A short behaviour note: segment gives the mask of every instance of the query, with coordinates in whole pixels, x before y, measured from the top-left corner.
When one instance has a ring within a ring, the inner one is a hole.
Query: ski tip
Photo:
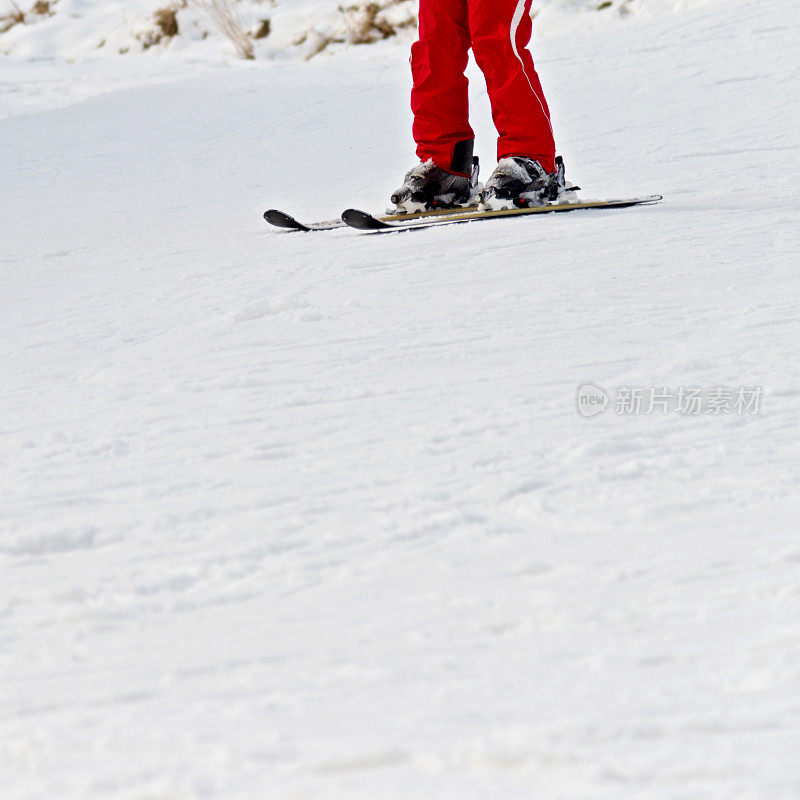
[[[342,214],[342,219],[348,226],[362,230],[381,230],[391,228],[393,226],[385,222],[366,212],[356,209],[351,208],[346,210]]]
[[[279,228],[295,230],[309,230],[306,226],[299,222],[289,215],[277,209],[269,209],[263,213],[264,219],[270,224]]]

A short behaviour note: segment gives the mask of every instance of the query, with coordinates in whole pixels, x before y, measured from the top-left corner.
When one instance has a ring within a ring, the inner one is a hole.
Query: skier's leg
[[[493,119],[499,135],[498,146],[498,159],[514,156],[523,156],[537,161],[548,173],[554,170],[555,147],[549,111],[531,55],[527,48],[532,32],[532,23],[530,15],[531,0],[469,0],[469,23],[473,52],[486,80],[492,108]]]
[[[411,48],[411,63],[413,82],[411,104],[414,115],[413,132],[420,161],[432,160],[437,166],[446,171],[469,176],[471,169],[474,134],[468,120],[468,84],[464,72],[467,65],[470,42],[467,0],[420,0],[419,27],[419,39]]]

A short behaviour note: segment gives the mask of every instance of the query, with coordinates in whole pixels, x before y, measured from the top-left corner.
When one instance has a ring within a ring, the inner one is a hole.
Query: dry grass
[[[254,59],[254,45],[242,20],[236,3],[232,0],[193,0],[196,4],[208,14],[218,28],[233,45],[238,57],[245,59]]]
[[[24,24],[27,20],[28,16],[38,17],[45,16],[51,16],[55,13],[52,7],[57,0],[35,0],[29,12],[24,12],[17,4],[14,0],[10,0],[13,10],[4,14],[0,15],[0,34],[9,30],[17,24]]]
[[[174,7],[167,7],[162,9],[157,10],[154,16],[155,23],[157,27],[161,32],[164,37],[173,37],[179,33],[177,18],[177,13],[178,9]]]
[[[309,31],[296,40],[293,44],[306,46],[306,60],[312,58],[331,44],[366,44],[389,38],[398,34],[400,30],[417,25],[417,19],[408,0],[361,0],[361,2],[339,7],[339,20],[331,30],[323,32],[316,30]]]
[[[141,32],[136,34],[136,38],[142,43],[142,47],[146,50],[153,46],[178,35],[179,30],[177,18],[178,11],[186,5],[185,0],[176,0],[176,2],[157,10],[154,14],[152,20],[152,26]],[[126,47],[119,52],[128,52]]]
[[[252,35],[255,40],[266,38],[271,33],[271,23],[269,18],[260,20]]]
[[[396,29],[385,19],[380,16],[380,12],[384,9],[376,2],[369,2],[365,5],[354,5],[344,9],[345,19],[345,41],[350,44],[362,44],[388,38],[396,34]]]
[[[11,0],[11,5],[14,7],[12,11],[0,16],[0,33],[4,33],[15,25],[17,24],[24,23],[25,15],[13,0]]]
[[[612,8],[616,8],[621,15],[626,15],[632,13],[630,6],[631,0],[621,0],[615,3],[614,0],[604,0],[595,7],[598,11]]]
[[[345,41],[349,44],[365,44],[389,38],[398,34],[399,30],[416,25],[416,16],[410,16],[394,18],[390,14],[394,8],[404,5],[404,0],[384,0],[380,3],[373,0],[367,0],[344,8],[340,7],[340,12],[344,15]]]

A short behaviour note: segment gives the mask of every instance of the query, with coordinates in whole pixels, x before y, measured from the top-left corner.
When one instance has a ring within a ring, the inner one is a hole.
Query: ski
[[[342,218],[327,221],[308,223],[303,223],[286,213],[277,209],[269,209],[263,213],[264,219],[271,225],[282,229],[307,232],[329,230],[346,227],[348,225]],[[388,214],[381,216],[370,216],[379,221],[389,223],[396,223],[431,218],[435,218],[477,211],[477,206],[436,209],[406,214]]]
[[[308,223],[308,224],[300,222],[293,217],[277,209],[270,209],[264,212],[263,217],[269,224],[282,229],[308,232],[313,231],[328,230],[345,227],[346,225],[341,218],[336,220]]]
[[[651,195],[645,197],[599,201],[574,202],[489,211],[454,209],[450,209],[448,213],[439,213],[439,218],[424,218],[413,220],[406,217],[392,220],[385,217],[378,217],[357,209],[347,209],[342,215],[342,219],[348,226],[363,231],[378,232],[402,231],[428,228],[433,226],[463,223],[482,220],[569,211],[594,209],[621,208],[656,203],[663,199],[661,195]]]

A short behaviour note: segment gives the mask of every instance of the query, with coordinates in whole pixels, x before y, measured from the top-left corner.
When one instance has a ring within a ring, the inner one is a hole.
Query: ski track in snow
[[[569,174],[590,197],[663,192],[664,205],[369,236],[347,230],[307,235],[266,230],[259,212],[276,205],[304,219],[329,218],[347,205],[376,209],[412,161],[404,50],[389,44],[308,62],[216,67],[141,67],[140,85],[119,66],[65,65],[3,61],[22,92],[2,92],[0,212],[0,792],[3,798],[354,798],[472,798],[794,800],[800,795],[800,549],[798,530],[798,143],[795,0],[737,1],[567,39],[550,38],[534,48]],[[575,388],[589,380],[601,386],[763,386],[763,410],[756,416],[605,415],[583,420],[575,410]],[[473,108],[484,172],[491,171],[494,142],[483,83],[472,69]]]

